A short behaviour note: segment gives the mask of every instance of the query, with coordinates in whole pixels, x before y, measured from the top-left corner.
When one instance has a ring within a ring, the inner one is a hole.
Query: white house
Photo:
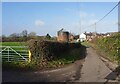
[[[86,35],[83,33],[81,33],[79,37],[81,42],[85,41],[86,39]]]

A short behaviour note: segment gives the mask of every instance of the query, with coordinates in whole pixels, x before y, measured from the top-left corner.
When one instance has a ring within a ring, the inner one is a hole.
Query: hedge
[[[32,54],[32,57],[38,59],[38,58],[42,60],[42,59],[51,60],[52,60],[58,57],[59,55],[60,54],[71,50],[76,48],[80,48],[81,46],[81,44],[79,43],[71,43],[63,42],[65,43],[55,42],[49,41],[39,40],[35,40],[31,39],[33,40],[28,41],[28,45],[30,50]]]
[[[110,58],[114,61],[118,61],[116,62],[120,63],[120,33],[116,33],[112,34],[110,37],[102,38],[104,37],[100,38],[97,38],[94,43],[95,43],[97,47],[106,53],[107,53],[107,54],[109,57]]]

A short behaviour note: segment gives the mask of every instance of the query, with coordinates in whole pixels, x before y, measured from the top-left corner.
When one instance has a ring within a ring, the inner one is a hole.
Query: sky
[[[81,2],[118,2],[120,0],[0,0],[3,2],[76,2],[74,1]]]
[[[64,28],[64,30],[68,31],[77,35],[83,32],[93,32],[95,31],[95,27],[94,25],[91,27],[85,27],[93,24],[100,19],[114,7],[117,3],[118,2],[3,2],[2,5],[2,34],[7,35],[9,35],[13,33],[19,33],[23,31],[23,30],[27,30],[29,32],[36,32],[38,36],[39,35],[42,36],[47,34],[48,33],[52,36],[56,36],[58,31],[62,28]],[[107,17],[97,24],[96,25],[96,31],[100,33],[113,32],[119,31],[118,30],[117,24],[118,22],[118,10],[116,7]]]

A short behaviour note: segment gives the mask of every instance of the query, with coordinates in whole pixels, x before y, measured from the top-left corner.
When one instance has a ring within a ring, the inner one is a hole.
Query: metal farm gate
[[[31,54],[27,47],[28,46],[0,46],[0,57],[2,57],[2,61],[5,62],[3,61],[8,62],[18,62],[16,61],[25,62],[23,61],[27,62],[30,62],[31,56]]]

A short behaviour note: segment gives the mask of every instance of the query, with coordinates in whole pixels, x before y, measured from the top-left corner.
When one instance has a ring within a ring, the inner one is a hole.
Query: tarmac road
[[[17,71],[5,70],[2,72],[2,82],[64,82],[68,81],[66,82],[73,80],[79,79],[80,77],[80,71],[82,66],[81,64],[81,60],[78,61],[73,64],[71,64],[63,68],[53,70],[41,71],[23,71],[25,72],[21,71]],[[78,73],[79,71],[79,75]]]
[[[90,47],[91,48],[87,48],[87,55],[85,59],[85,63],[84,61],[83,66],[81,72],[81,77],[78,81],[77,79],[77,82],[116,82],[117,74],[116,73],[111,71],[100,58],[100,56]]]

